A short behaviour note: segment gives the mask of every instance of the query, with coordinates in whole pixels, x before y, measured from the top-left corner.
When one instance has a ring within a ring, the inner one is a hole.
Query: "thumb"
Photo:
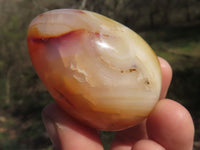
[[[82,149],[93,150],[103,150],[103,148],[101,144],[100,139],[98,135],[96,130],[85,126],[70,117],[64,112],[54,103],[50,104],[45,107],[42,113],[42,118],[48,134],[52,142],[55,149],[64,150],[78,150]]]

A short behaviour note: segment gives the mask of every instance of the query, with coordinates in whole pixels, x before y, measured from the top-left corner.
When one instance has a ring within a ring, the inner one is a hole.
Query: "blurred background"
[[[198,146],[200,139],[200,100],[199,96],[200,90],[200,6],[200,0],[58,0],[0,0],[0,150],[52,150],[51,145],[41,121],[41,110],[46,104],[53,101],[39,79],[32,66],[29,57],[26,42],[26,35],[28,26],[31,20],[40,13],[53,9],[64,8],[73,8],[91,10],[112,18],[134,30],[148,42],[158,55],[166,59],[171,65],[173,69],[173,80],[167,97],[176,100],[185,106],[189,110],[192,115],[196,129],[194,149],[199,150]],[[109,141],[113,134],[105,131],[102,135],[102,140],[106,143]]]

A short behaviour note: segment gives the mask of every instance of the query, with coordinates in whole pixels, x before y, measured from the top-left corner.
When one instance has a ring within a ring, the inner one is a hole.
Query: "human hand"
[[[161,65],[162,75],[162,88],[160,98],[161,99],[157,104],[147,119],[140,124],[134,127],[121,131],[116,132],[116,134],[111,146],[110,150],[192,150],[193,144],[194,131],[194,127],[192,119],[189,112],[181,105],[173,100],[165,99],[166,94],[171,81],[172,76],[172,72],[171,68],[167,62],[164,59],[160,58],[159,59]],[[55,149],[64,150],[104,150],[100,140],[98,131],[94,129],[81,124],[69,116],[64,112],[54,103],[46,106],[43,111],[42,116],[46,129],[53,144]]]

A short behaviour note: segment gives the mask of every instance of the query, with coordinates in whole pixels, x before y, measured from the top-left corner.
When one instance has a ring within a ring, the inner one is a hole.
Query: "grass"
[[[187,68],[193,67],[197,60],[198,59],[200,59],[200,27],[199,23],[194,25],[190,26],[170,27],[161,29],[152,30],[142,33],[141,34],[154,50],[158,56],[165,58],[171,65],[174,70],[183,70]]]
[[[101,140],[104,148],[105,150],[109,150],[110,146],[111,143],[114,137],[115,133],[116,132],[102,131],[100,135]]]

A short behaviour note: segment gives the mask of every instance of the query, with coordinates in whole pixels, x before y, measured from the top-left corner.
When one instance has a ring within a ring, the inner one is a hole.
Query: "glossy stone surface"
[[[119,130],[134,126],[146,118],[153,108],[159,98],[161,87],[161,73],[159,63],[157,57],[147,43],[143,39],[130,29],[110,19],[98,14],[92,12],[72,9],[60,9],[46,12],[36,17],[29,26],[27,39],[30,56],[34,67],[40,78],[52,96],[57,102],[62,109],[72,116],[88,125],[101,130]]]

